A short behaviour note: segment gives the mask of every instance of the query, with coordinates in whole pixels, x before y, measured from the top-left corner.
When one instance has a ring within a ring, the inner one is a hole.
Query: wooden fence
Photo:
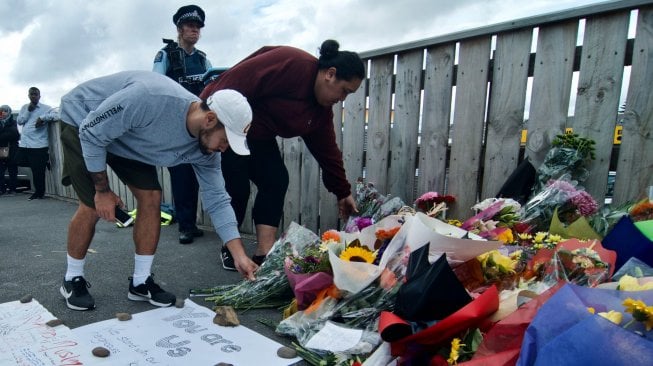
[[[568,129],[597,142],[596,160],[591,164],[589,179],[583,183],[588,192],[600,200],[605,196],[615,128],[622,90],[627,86],[622,142],[618,153],[613,202],[618,203],[641,197],[647,186],[652,185],[653,136],[652,132],[653,94],[649,90],[653,84],[653,1],[612,1],[595,5],[524,19],[361,53],[367,65],[368,77],[357,92],[349,96],[343,104],[334,107],[336,134],[342,151],[348,178],[353,185],[359,176],[374,184],[381,193],[399,197],[410,205],[419,194],[429,191],[456,195],[457,200],[448,213],[448,217],[465,218],[471,215],[470,207],[479,200],[493,196],[520,161],[520,140],[522,128],[528,128],[526,154],[537,162],[548,151],[552,138]],[[321,184],[319,167],[299,138],[279,140],[291,178],[284,211],[283,228],[293,220],[317,232],[338,227],[337,201]],[[48,193],[74,199],[74,193],[58,184],[61,165],[57,130],[52,129],[53,169],[48,181]],[[133,197],[117,179],[113,178],[112,185],[131,209],[134,205]],[[160,169],[165,201],[171,202],[167,169]],[[210,227],[208,215],[200,213],[200,223]],[[242,228],[243,233],[253,232],[249,220]],[[567,118],[572,105],[574,118]]]

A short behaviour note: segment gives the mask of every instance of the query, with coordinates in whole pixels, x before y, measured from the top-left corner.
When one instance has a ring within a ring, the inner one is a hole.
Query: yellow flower
[[[360,246],[349,246],[341,253],[339,257],[340,259],[352,262],[358,262],[373,263],[376,257],[375,253],[370,250],[366,247]]]
[[[460,220],[454,219],[451,219],[447,220],[447,222],[448,224],[453,226],[460,227],[462,226],[462,222]]]
[[[595,309],[592,307],[588,307],[587,309],[589,313],[594,314],[595,314]]]
[[[519,233],[518,236],[521,240],[529,240],[533,238],[533,236],[529,233]]]
[[[512,259],[509,257],[502,254],[497,250],[493,250],[480,255],[477,257],[483,268],[492,267],[496,267],[501,272],[505,273],[509,273],[513,272],[517,261]]]
[[[535,235],[534,240],[533,238],[534,243],[543,243],[546,238],[548,234],[547,232],[537,232]]]
[[[640,291],[653,289],[653,282],[649,282],[644,284],[645,285],[640,285],[638,279],[629,275],[625,275],[620,278],[619,282],[617,289],[624,291]]]
[[[625,312],[631,313],[634,319],[644,323],[647,331],[651,330],[653,327],[653,306],[647,306],[643,301],[639,300],[635,300],[631,298],[627,298],[623,303],[625,308]]]
[[[623,314],[622,313],[617,311],[612,310],[608,312],[602,312],[598,313],[598,315],[603,317],[608,320],[618,325],[622,322],[623,318]]]
[[[459,350],[461,346],[464,346],[464,344],[461,344],[459,338],[454,338],[452,341],[451,345],[451,349],[449,359],[446,361],[451,365],[456,365],[459,357]]]
[[[514,239],[512,231],[513,230],[508,229],[506,230],[505,230],[497,236],[497,239],[505,244],[513,243]]]
[[[521,256],[523,251],[521,250],[516,250],[510,254],[510,258],[514,260],[519,259]]]
[[[550,234],[548,238],[548,239],[551,243],[555,243],[556,244],[562,240],[563,239],[562,236],[555,234]]]

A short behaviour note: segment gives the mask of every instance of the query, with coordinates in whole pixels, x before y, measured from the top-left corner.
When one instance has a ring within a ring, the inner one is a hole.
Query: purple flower
[[[371,218],[367,217],[360,217],[355,219],[355,223],[359,230],[365,229],[364,228],[372,225],[373,223]]]
[[[583,216],[589,216],[597,212],[598,209],[598,205],[592,196],[585,191],[581,190],[576,192],[571,198],[571,202]]]

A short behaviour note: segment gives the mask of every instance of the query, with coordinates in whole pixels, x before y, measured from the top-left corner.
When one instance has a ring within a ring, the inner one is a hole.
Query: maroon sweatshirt
[[[252,124],[248,132],[248,139],[259,140],[269,140],[279,136],[284,138],[301,137],[309,150],[318,162],[323,171],[322,177],[326,188],[340,199],[347,197],[351,192],[351,187],[346,178],[341,152],[336,143],[332,108],[319,105],[313,92],[318,70],[317,58],[302,50],[286,46],[266,46],[255,52],[225,72],[216,80],[205,87],[200,97],[205,99],[216,91],[224,89],[235,89],[246,97],[253,111]]]

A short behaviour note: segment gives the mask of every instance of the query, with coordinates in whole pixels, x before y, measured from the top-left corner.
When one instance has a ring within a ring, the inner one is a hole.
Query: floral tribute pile
[[[408,206],[398,198],[381,195],[372,184],[359,181],[355,189],[360,215],[347,220],[342,231],[330,230],[318,235],[293,222],[275,244],[253,281],[192,291],[219,305],[228,305],[240,310],[265,307],[283,309],[283,320],[275,325],[278,333],[292,338],[297,353],[310,365],[582,365],[586,364],[643,365],[653,360],[653,196],[616,208],[602,207],[572,178],[584,172],[579,160],[592,158],[592,142],[572,136],[555,146],[547,161],[556,167],[542,167],[531,197],[522,204],[510,198],[490,198],[476,204],[469,218],[447,218],[447,208],[455,204],[455,197],[429,191]],[[574,164],[564,170],[565,156]]]

